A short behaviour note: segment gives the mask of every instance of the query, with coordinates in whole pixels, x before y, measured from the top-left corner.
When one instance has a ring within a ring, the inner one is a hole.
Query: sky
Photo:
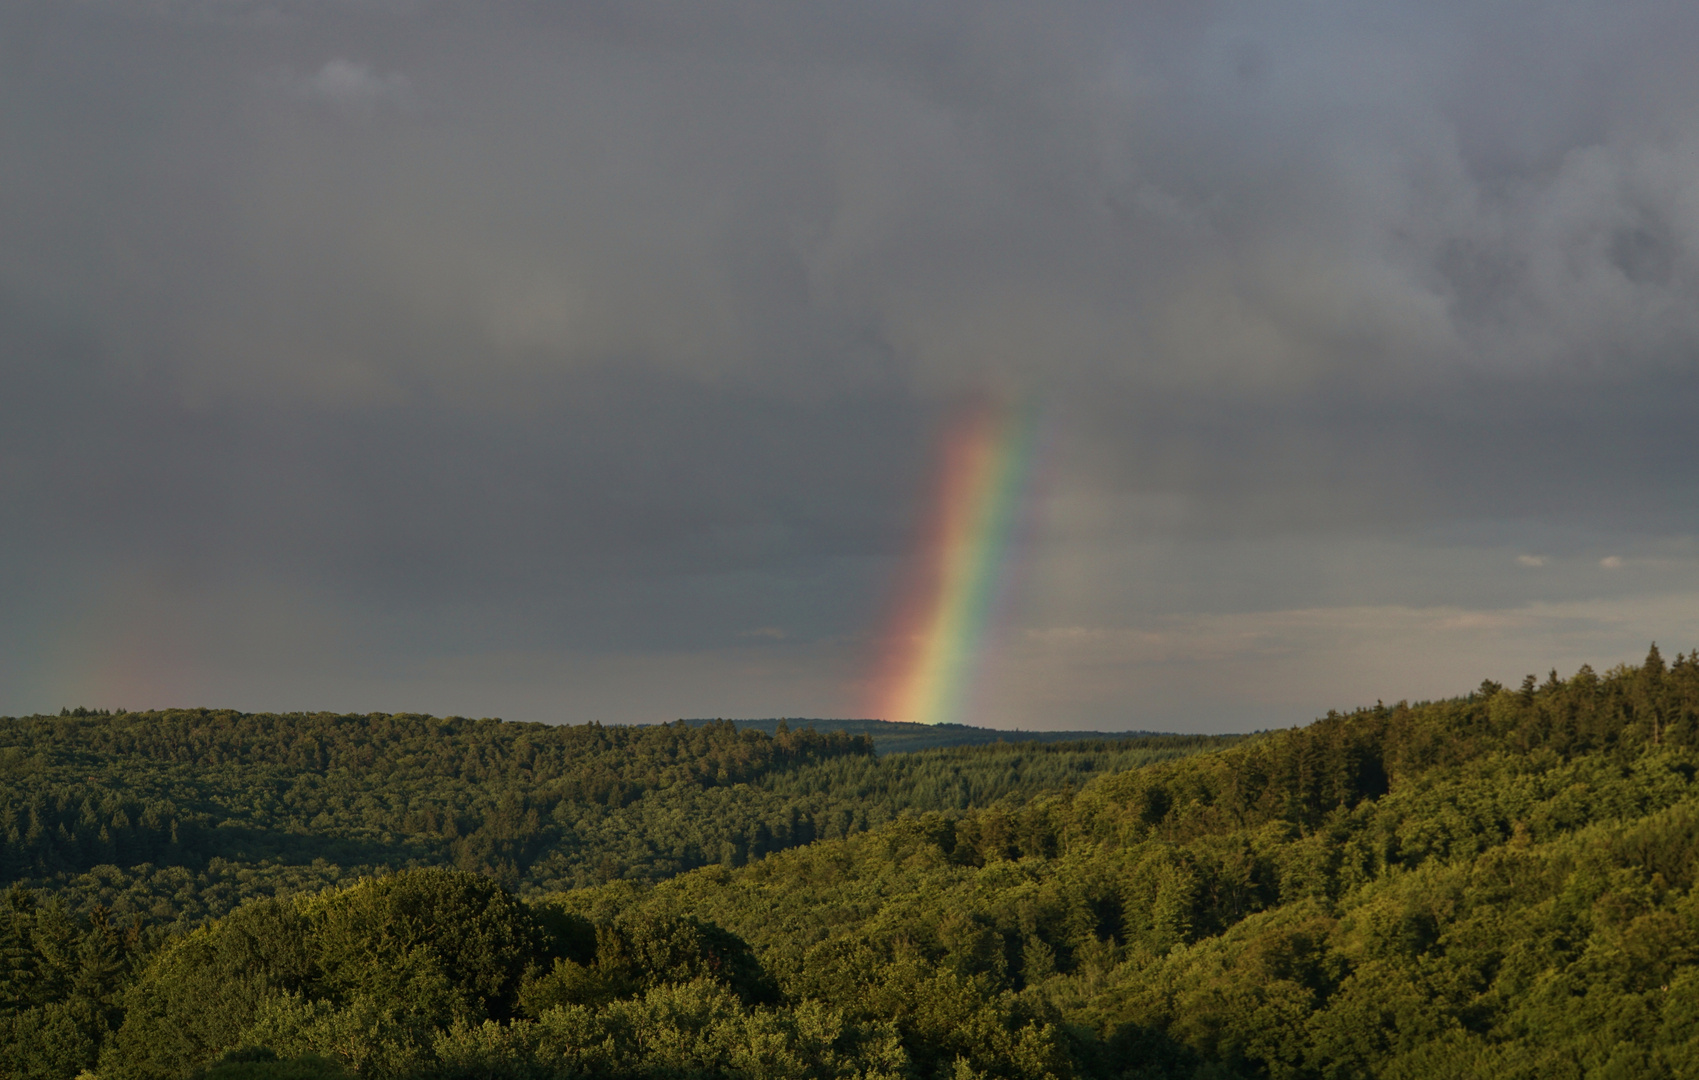
[[[1007,602],[985,636],[969,723],[1035,729],[1238,731],[1300,724],[1330,709],[1453,696],[1479,685],[1699,647],[1699,6],[1672,3],[1252,2],[439,3],[428,0],[22,0],[0,6],[0,715],[83,707],[421,712],[563,722],[870,715],[870,681],[915,562],[951,417],[990,395],[1043,415],[1022,537],[1007,550]]]

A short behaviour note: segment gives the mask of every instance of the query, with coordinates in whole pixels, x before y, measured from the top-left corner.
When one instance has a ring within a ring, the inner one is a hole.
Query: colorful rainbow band
[[[888,657],[876,687],[875,714],[889,720],[929,723],[961,722],[970,708],[988,635],[1004,596],[1032,471],[1037,431],[1036,410],[982,403],[954,426],[944,446],[932,521],[923,543],[921,571],[908,583],[888,645]]]

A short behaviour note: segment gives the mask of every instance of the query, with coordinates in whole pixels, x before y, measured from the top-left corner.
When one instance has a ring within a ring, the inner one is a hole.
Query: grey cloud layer
[[[1699,80],[1688,61],[1699,17],[1668,5],[1154,5],[648,5],[245,4],[25,5],[0,16],[0,540],[8,607],[58,641],[89,639],[88,621],[174,612],[260,621],[233,599],[262,583],[354,628],[373,667],[514,650],[642,658],[718,649],[839,649],[785,672],[795,711],[845,709],[895,561],[912,533],[936,422],[960,396],[982,390],[1045,396],[1059,432],[1025,620],[1034,633],[1090,623],[1091,656],[1148,617],[1306,607],[1296,581],[1339,604],[1502,605],[1615,596],[1628,586],[1593,573],[1610,552],[1666,558],[1662,589],[1692,587],[1693,477],[1699,270]],[[0,661],[21,710],[100,682],[24,633]],[[1101,720],[1137,698],[1146,672],[1059,708]],[[1546,553],[1544,579],[1441,569],[1460,566]],[[240,677],[185,680],[159,693],[244,692]]]

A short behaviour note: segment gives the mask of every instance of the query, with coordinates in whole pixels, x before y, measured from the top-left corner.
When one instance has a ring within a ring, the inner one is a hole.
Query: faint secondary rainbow
[[[940,466],[917,561],[903,587],[885,644],[885,655],[873,687],[873,715],[889,720],[928,723],[960,722],[972,703],[978,667],[1012,574],[1032,477],[1037,439],[1037,412],[1031,408],[982,401],[958,418],[943,441]]]

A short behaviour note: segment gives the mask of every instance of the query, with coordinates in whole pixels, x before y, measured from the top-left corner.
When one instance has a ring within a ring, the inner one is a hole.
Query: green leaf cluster
[[[15,886],[0,899],[0,1073],[21,1078],[72,1077],[95,1063],[99,1052],[123,1019],[122,995],[146,955],[142,939],[135,926],[119,927],[102,907],[74,916],[58,901],[41,905],[31,892]]]
[[[721,1067],[772,1076],[902,1075],[902,1048],[888,1030],[847,1026],[840,1013],[820,1004],[780,1009],[776,986],[742,939],[693,918],[634,913],[600,926],[555,907],[526,905],[486,876],[430,869],[410,871],[309,897],[255,902],[170,943],[125,994],[123,1021],[100,1058],[99,1075],[119,1080],[288,1075],[344,1067],[366,1077],[653,1075],[656,1069],[711,1070]]]

